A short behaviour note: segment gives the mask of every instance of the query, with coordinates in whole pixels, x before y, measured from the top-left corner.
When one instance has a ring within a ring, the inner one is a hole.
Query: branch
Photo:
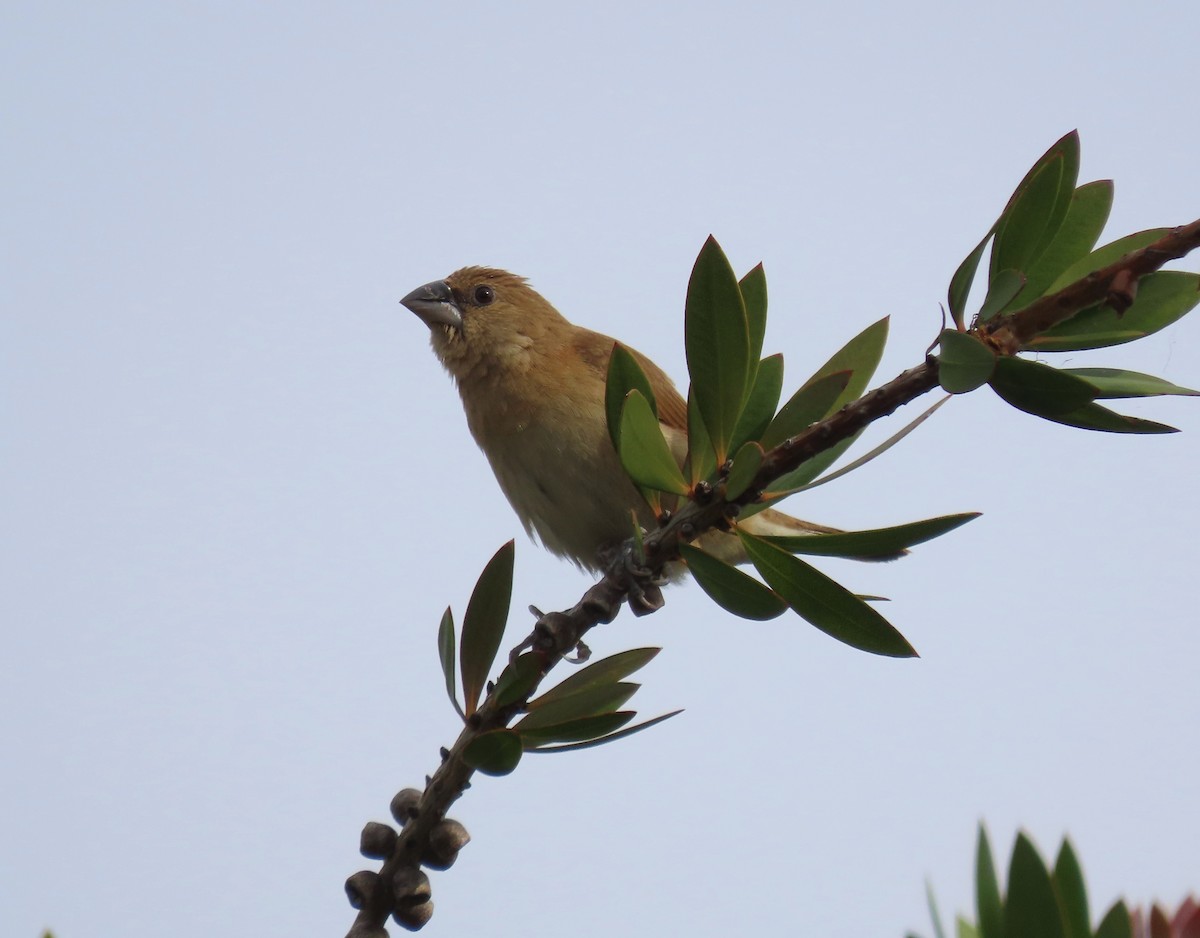
[[[699,484],[690,501],[643,541],[640,566],[630,562],[637,554],[632,539],[607,567],[604,574],[571,609],[539,615],[532,634],[510,653],[510,662],[528,650],[538,658],[538,685],[546,674],[577,647],[590,628],[612,621],[627,600],[637,615],[653,612],[663,604],[658,586],[667,563],[678,561],[680,543],[688,543],[710,528],[727,527],[744,506],[758,500],[771,482],[940,385],[938,360],[929,354],[924,361],[767,452],[751,485],[735,499],[725,499],[722,485]],[[389,914],[412,930],[421,927],[432,913],[428,880],[419,867],[448,868],[468,838],[460,825],[446,819],[447,810],[465,791],[474,772],[465,759],[466,748],[483,733],[507,727],[536,689],[536,683],[522,699],[501,707],[494,692],[468,720],[452,749],[442,751],[442,764],[426,782],[425,791],[403,790],[392,801],[393,818],[402,826],[398,834],[386,825],[368,824],[362,838],[362,853],[385,860],[379,873],[363,871],[350,876],[345,888],[359,912],[347,938],[379,938]],[[1200,247],[1199,219],[1020,310],[994,318],[969,330],[1001,355],[1016,355],[1036,336],[1103,301],[1122,313],[1132,303],[1139,278]]]

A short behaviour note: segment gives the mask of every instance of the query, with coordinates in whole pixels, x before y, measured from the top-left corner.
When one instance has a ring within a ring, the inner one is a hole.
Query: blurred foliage
[[[1017,835],[1009,865],[1006,892],[1001,891],[985,826],[980,824],[975,866],[976,909],[974,922],[960,914],[955,920],[955,938],[1200,938],[1200,906],[1189,896],[1171,916],[1157,903],[1147,911],[1137,908],[1130,910],[1123,899],[1112,904],[1093,929],[1082,868],[1072,844],[1065,837],[1060,847],[1053,868],[1048,867],[1027,835],[1022,832]],[[947,938],[931,887],[926,891],[935,938]],[[911,932],[907,938],[919,938]]]

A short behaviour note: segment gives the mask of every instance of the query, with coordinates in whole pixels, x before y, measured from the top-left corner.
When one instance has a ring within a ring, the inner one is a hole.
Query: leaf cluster
[[[533,650],[513,657],[489,690],[495,708],[524,714],[510,728],[505,718],[500,726],[484,730],[470,740],[463,753],[470,768],[492,775],[504,775],[514,770],[525,752],[563,752],[600,745],[638,732],[677,714],[678,710],[632,726],[628,725],[637,712],[623,708],[641,685],[623,680],[652,660],[660,648],[642,648],[622,652],[586,666],[537,697],[529,699],[547,672],[545,656]],[[450,607],[443,614],[438,632],[439,655],[448,695],[456,711],[468,726],[479,710],[480,699],[501,643],[510,608],[515,545],[510,540],[493,556],[480,575],[468,603],[461,632],[461,651],[457,651],[454,618]],[[463,704],[458,701],[456,671],[461,681]]]
[[[1052,870],[1043,860],[1029,837],[1023,831],[1017,835],[1008,869],[1006,893],[1001,891],[986,829],[981,823],[978,835],[975,868],[976,916],[974,923],[961,915],[956,918],[955,938],[1134,938],[1130,911],[1123,900],[1115,902],[1101,918],[1095,928],[1091,928],[1087,894],[1082,868],[1070,840],[1064,837]],[[935,938],[947,938],[930,888],[927,895]]]
[[[1116,369],[1062,368],[1001,354],[987,340],[987,332],[965,326],[965,309],[984,251],[990,246],[986,294],[973,320],[976,327],[1019,312],[1039,300],[1162,238],[1169,229],[1144,230],[1096,247],[1111,210],[1114,184],[1108,179],[1077,185],[1080,156],[1078,133],[1071,132],[1055,143],[1027,172],[998,219],[955,272],[948,291],[948,304],[955,327],[940,334],[939,374],[942,388],[957,395],[988,384],[999,397],[1018,409],[1050,421],[1091,430],[1128,433],[1167,433],[1176,429],[1160,423],[1120,414],[1099,404],[1097,400],[1166,395],[1196,396],[1197,392],[1148,375]],[[1160,270],[1148,274],[1030,339],[1023,348],[1040,353],[1076,352],[1127,343],[1150,335],[1178,320],[1200,302],[1200,274]]]

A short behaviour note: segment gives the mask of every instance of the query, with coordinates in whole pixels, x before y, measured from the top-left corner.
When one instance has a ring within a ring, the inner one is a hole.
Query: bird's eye
[[[479,306],[486,306],[492,303],[495,297],[493,288],[487,285],[479,285],[474,288],[473,297],[475,304]]]

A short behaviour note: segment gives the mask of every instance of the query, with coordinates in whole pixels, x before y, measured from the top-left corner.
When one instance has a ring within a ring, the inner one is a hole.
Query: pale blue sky
[[[1111,235],[1200,216],[1194,3],[1020,3],[818,4],[6,3],[0,11],[0,125],[4,126],[0,378],[3,448],[0,681],[0,934],[77,936],[342,934],[353,919],[340,884],[359,867],[357,832],[402,787],[419,783],[457,731],[434,656],[435,625],[447,602],[461,612],[479,569],[502,541],[518,536],[514,608],[568,606],[588,580],[526,540],[469,436],[452,386],[429,352],[425,327],[396,303],[411,288],[473,262],[521,272],[570,318],[633,343],[683,382],[682,299],[693,256],[712,231],[740,270],[764,260],[772,298],[768,349],[785,353],[792,387],[848,337],[886,313],[893,318],[883,377],[916,363],[937,330],[946,283],[1031,162],[1067,129],[1082,131],[1084,177],[1117,179]],[[884,461],[790,504],[797,515],[852,528],[975,509],[985,517],[895,565],[827,567],[857,590],[891,596],[888,614],[924,656],[915,662],[876,659],[841,646],[792,617],[755,625],[723,615],[692,586],[670,590],[662,613],[639,621],[626,614],[591,637],[596,654],[660,643],[637,702],[646,714],[685,706],[682,717],[622,744],[566,757],[529,758],[510,779],[480,779],[454,811],[475,837],[451,872],[435,875],[432,934],[896,936],[927,927],[922,884],[930,876],[947,912],[967,907],[975,822],[985,817],[1004,856],[1019,825],[1049,851],[1069,831],[1082,856],[1096,908],[1121,894],[1172,901],[1200,886],[1195,585],[1200,404],[1174,399],[1128,408],[1184,429],[1174,437],[1124,438],[1048,426],[979,393],[953,402]],[[1074,363],[1118,364],[1200,386],[1200,320],[1188,321],[1133,348],[1075,356]]]

